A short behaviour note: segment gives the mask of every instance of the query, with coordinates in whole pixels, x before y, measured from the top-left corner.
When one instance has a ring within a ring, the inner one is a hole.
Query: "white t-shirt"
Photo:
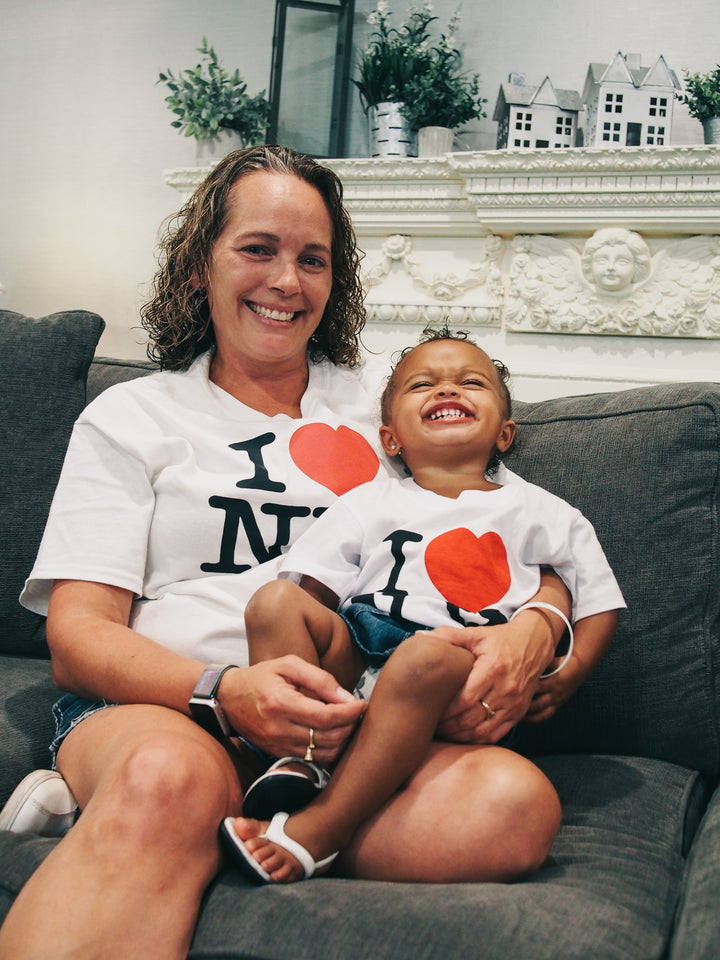
[[[383,477],[353,490],[335,502],[294,545],[280,563],[280,574],[296,580],[302,574],[314,577],[338,595],[341,608],[354,600],[362,600],[394,616],[427,626],[504,622],[539,590],[541,564],[553,567],[573,595],[573,620],[626,606],[592,525],[580,512],[555,495],[506,471],[502,476],[510,481],[492,491],[464,490],[457,499],[446,498],[418,486],[413,480]]]
[[[241,403],[208,379],[210,354],[204,354],[186,372],[164,372],[111,387],[89,405],[77,420],[34,568],[21,595],[21,604],[45,615],[52,581],[63,578],[101,582],[131,590],[135,595],[130,626],[177,652],[209,662],[248,663],[243,614],[248,599],[261,584],[276,577],[280,555],[339,494],[390,469],[379,445],[377,414],[383,367],[369,365],[359,370],[340,369],[327,361],[312,364],[299,420],[283,415],[269,417]]]

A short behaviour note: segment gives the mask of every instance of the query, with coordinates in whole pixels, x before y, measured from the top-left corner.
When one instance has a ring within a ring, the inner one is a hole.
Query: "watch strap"
[[[221,679],[228,670],[238,667],[234,664],[211,664],[205,667],[193,692],[193,698],[207,699],[209,700],[215,698]]]

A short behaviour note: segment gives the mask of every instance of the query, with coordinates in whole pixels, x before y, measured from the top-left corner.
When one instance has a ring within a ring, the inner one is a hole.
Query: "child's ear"
[[[496,441],[496,448],[500,453],[507,451],[511,446],[514,440],[517,428],[515,422],[511,420],[506,420],[503,425]]]
[[[387,426],[382,426],[379,432],[380,440],[385,453],[389,456],[397,456],[400,452],[400,446],[391,428]]]

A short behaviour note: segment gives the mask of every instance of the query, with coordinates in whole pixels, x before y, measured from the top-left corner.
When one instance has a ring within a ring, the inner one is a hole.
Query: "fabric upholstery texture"
[[[8,311],[0,311],[0,475],[3,479],[0,491],[0,541],[3,553],[3,573],[0,582],[0,652],[42,656],[46,653],[43,619],[19,606],[18,596],[35,558],[73,424],[85,404],[86,375],[105,322],[98,315],[84,311],[67,311],[36,319]]]
[[[47,768],[50,763],[49,744],[54,735],[54,724],[51,712],[52,705],[59,695],[52,681],[51,666],[48,659],[4,656],[0,654],[0,673],[4,692],[0,699],[0,809],[13,789],[28,772],[37,768]]]
[[[544,486],[578,506],[593,523],[628,604],[610,649],[592,678],[550,722],[523,730],[524,748],[531,752],[586,752],[638,755],[668,760],[717,776],[720,771],[718,732],[720,677],[719,503],[720,393],[701,384],[686,384],[548,401],[530,406],[517,404],[520,444],[507,464],[525,477]]]
[[[679,921],[668,960],[716,960],[720,954],[720,919],[718,911],[720,907],[720,791],[716,791],[708,808],[699,831],[696,836],[690,855],[678,913]]]

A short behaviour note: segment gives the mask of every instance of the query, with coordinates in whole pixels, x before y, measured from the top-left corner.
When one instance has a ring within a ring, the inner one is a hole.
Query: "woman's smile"
[[[247,301],[247,306],[255,313],[264,318],[276,321],[289,322],[295,318],[297,312],[287,312],[277,309],[265,307],[251,301]]]

